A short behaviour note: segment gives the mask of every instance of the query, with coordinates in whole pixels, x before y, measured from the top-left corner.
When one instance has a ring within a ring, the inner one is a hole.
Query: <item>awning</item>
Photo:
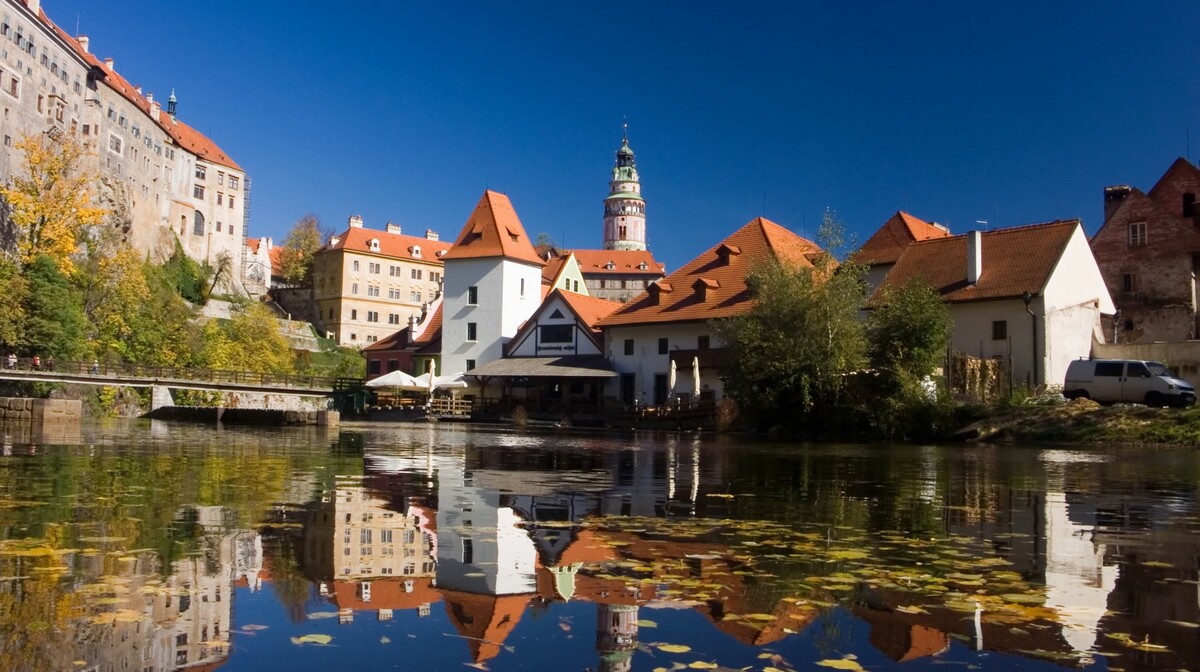
[[[463,375],[475,377],[540,377],[563,378],[614,378],[618,376],[609,363],[602,355],[569,355],[556,357],[518,357],[504,358],[489,362],[467,372]]]

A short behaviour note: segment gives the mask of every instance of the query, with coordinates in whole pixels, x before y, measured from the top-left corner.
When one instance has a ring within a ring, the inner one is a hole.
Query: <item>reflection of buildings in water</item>
[[[632,668],[632,658],[637,646],[638,620],[638,605],[631,605],[598,603],[596,611],[596,649],[600,658],[600,671],[605,672],[629,672]]]
[[[150,553],[119,559],[116,568],[105,562],[103,554],[79,556],[82,575],[105,581],[123,601],[81,623],[75,635],[75,647],[64,652],[72,658],[85,660],[91,669],[171,670],[216,664],[227,658],[232,610],[232,593],[235,582],[256,585],[261,582],[263,560],[261,539],[255,531],[227,529],[224,510],[220,507],[200,507],[184,511],[182,516],[197,525],[200,552],[173,563],[160,581],[158,557]],[[72,668],[70,661],[62,669]]]
[[[353,610],[378,609],[381,617],[386,618],[391,610],[415,608],[427,614],[429,602],[435,601],[437,538],[432,511],[410,502],[402,512],[393,510],[394,503],[388,502],[360,484],[343,484],[323,494],[320,503],[310,509],[305,527],[303,550],[303,566],[308,577],[319,582],[321,594],[331,598],[343,613],[342,621],[351,620]]]
[[[1109,594],[1114,588],[1119,569],[1116,565],[1105,566],[1105,545],[1094,543],[1095,510],[1086,511],[1084,506],[1077,504],[1068,509],[1066,495],[1061,492],[1047,492],[1045,496],[1046,606],[1058,611],[1064,637],[1076,651],[1085,652],[1091,649],[1096,640],[1098,623],[1106,610]]]

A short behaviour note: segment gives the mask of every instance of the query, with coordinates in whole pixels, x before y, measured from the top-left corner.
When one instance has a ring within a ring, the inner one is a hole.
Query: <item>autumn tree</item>
[[[328,237],[323,229],[319,220],[314,214],[308,213],[295,223],[285,240],[279,255],[281,268],[276,271],[288,283],[295,286],[305,286],[312,284],[312,266],[314,255],[321,247],[324,239]]]
[[[24,263],[31,263],[40,255],[48,256],[60,269],[69,270],[83,228],[101,223],[105,210],[92,204],[93,187],[97,177],[84,166],[88,151],[74,135],[62,133],[44,133],[22,137],[14,145],[23,152],[23,167],[13,175],[8,186],[0,186],[0,193],[9,205],[11,220],[15,227],[17,249]]]
[[[0,355],[8,355],[12,347],[23,342],[25,317],[25,301],[27,293],[27,282],[16,263],[8,259],[0,258],[0,344],[11,348],[0,353]]]
[[[203,365],[215,369],[253,371],[261,373],[289,374],[295,372],[294,356],[286,339],[280,334],[278,322],[268,308],[262,303],[255,302],[248,305],[227,322],[211,320],[203,328]]]

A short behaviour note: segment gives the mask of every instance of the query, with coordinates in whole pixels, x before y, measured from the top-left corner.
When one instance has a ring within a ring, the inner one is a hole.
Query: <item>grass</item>
[[[986,442],[1037,443],[1098,443],[1153,444],[1200,447],[1200,408],[1176,409],[1163,409],[1140,406],[1123,406],[1101,407],[1086,402],[1051,406],[997,407],[993,413],[981,421],[979,439]]]

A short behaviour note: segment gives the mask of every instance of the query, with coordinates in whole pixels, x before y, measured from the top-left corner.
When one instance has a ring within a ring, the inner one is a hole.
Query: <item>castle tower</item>
[[[616,160],[610,185],[610,193],[605,200],[603,247],[609,250],[646,250],[645,203],[642,197],[639,178],[636,167],[634,154],[628,143],[627,124],[621,145],[616,154]]]

